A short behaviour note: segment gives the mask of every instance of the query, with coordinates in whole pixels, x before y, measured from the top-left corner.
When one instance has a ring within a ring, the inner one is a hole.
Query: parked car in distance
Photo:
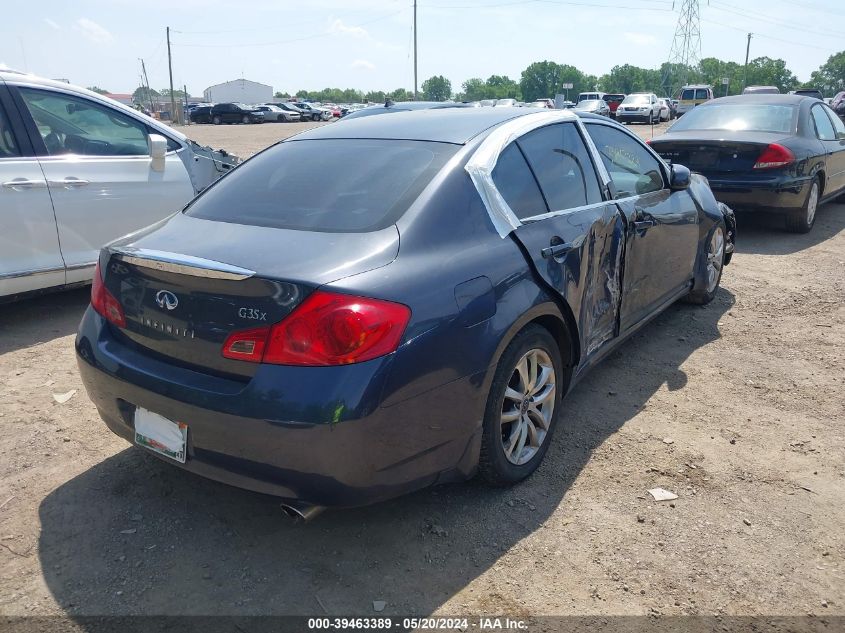
[[[495,107],[515,107],[519,105],[516,99],[508,98],[502,98],[496,100]]]
[[[572,109],[574,108],[576,104],[574,102],[565,100],[560,103],[560,108],[558,109]]]
[[[658,121],[671,121],[674,117],[673,109],[670,105],[669,100],[664,98],[658,98],[658,102],[660,106]]]
[[[780,90],[775,86],[748,86],[743,89],[742,94],[780,94]]]
[[[790,91],[789,95],[790,94],[801,96],[806,96],[814,98],[820,100],[824,101],[823,93],[817,89],[797,89],[799,90]]]
[[[588,100],[599,100],[604,98],[605,93],[601,92],[583,92],[578,95],[578,102]]]
[[[7,70],[0,70],[0,302],[14,299],[30,293],[90,283],[100,246],[176,213],[198,193],[236,165],[239,159],[192,142],[183,134],[127,106],[80,87]]]
[[[837,114],[841,117],[845,117],[845,91],[841,91],[833,97],[831,102],[831,106]]]
[[[458,102],[416,101],[398,102],[388,101],[384,104],[375,104],[354,112],[349,113],[344,119],[345,121],[377,115],[420,110],[432,110],[458,108],[471,108],[476,107],[470,104]]]
[[[536,107],[554,109],[555,103],[553,99],[539,99],[526,105],[530,107]]]
[[[615,118],[615,114],[618,107],[624,100],[626,95],[619,93],[611,93],[603,95],[603,100],[608,104],[611,113],[611,117]]]
[[[197,106],[189,110],[189,120],[193,123],[211,123],[212,119],[211,114],[212,106],[208,105],[206,106]]]
[[[286,105],[300,111],[301,119],[310,119],[314,121],[328,120],[332,117],[331,113],[306,102],[289,102]],[[278,103],[273,105],[279,105]]]
[[[711,86],[701,84],[699,85],[691,85],[685,86],[681,89],[677,109],[677,115],[681,116],[695,107],[715,98]]]
[[[260,105],[252,107],[253,109],[264,114],[264,121],[283,122],[298,122],[302,116],[299,113],[288,110],[275,105]]]
[[[590,368],[678,299],[703,304],[713,300],[733,248],[734,215],[714,199],[704,179],[677,165],[670,167],[638,138],[604,116],[522,108],[445,108],[361,119],[315,128],[267,148],[161,225],[110,244],[101,253],[91,305],[84,314],[75,343],[82,381],[106,425],[116,434],[178,467],[216,480],[279,496],[290,509],[311,517],[320,506],[356,506],[389,498],[439,482],[465,479],[477,472],[493,485],[511,485],[529,476],[543,460],[565,405],[564,396]]]
[[[585,112],[589,112],[603,116],[610,117],[610,109],[607,103],[602,99],[598,99],[594,100],[587,100],[579,101],[574,107],[574,111]]]
[[[827,105],[815,98],[796,95],[763,95],[725,97],[700,106],[683,117],[664,134],[651,140],[650,145],[666,160],[681,163],[706,176],[716,197],[738,211],[755,211],[782,214],[790,231],[804,233],[812,230],[818,205],[845,193],[845,124]]]
[[[641,122],[651,124],[659,120],[661,107],[657,97],[654,93],[633,93],[626,96],[622,102],[618,107],[616,113],[616,118],[620,123],[637,122]]]
[[[211,110],[212,123],[217,125],[225,123],[263,123],[265,119],[264,113],[242,103],[218,103],[213,106]]]

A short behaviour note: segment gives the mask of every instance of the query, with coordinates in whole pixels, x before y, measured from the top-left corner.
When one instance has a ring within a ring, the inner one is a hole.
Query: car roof
[[[49,79],[30,74],[8,69],[0,69],[0,82],[36,87],[52,88],[60,91],[79,95],[104,104],[121,111],[153,128],[170,136],[175,137],[184,142],[188,140],[185,134],[159,121],[117,101],[95,92],[67,82]]]
[[[485,108],[467,107],[454,108],[425,109],[393,113],[389,116],[373,116],[341,121],[332,125],[312,129],[295,136],[291,140],[308,140],[358,138],[385,139],[403,139],[463,144],[487,130],[509,120],[529,114],[549,110],[542,108]],[[576,120],[573,113],[572,120]]]
[[[797,105],[808,100],[815,100],[814,98],[802,95],[778,94],[753,93],[731,96],[714,99],[697,107],[712,107],[725,104],[739,103],[748,104],[777,105]]]

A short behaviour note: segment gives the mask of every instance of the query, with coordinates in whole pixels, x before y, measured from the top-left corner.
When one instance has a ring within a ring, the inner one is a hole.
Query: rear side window
[[[231,172],[195,200],[186,211],[186,215],[206,219],[254,226],[325,232],[366,232],[378,230],[396,222],[434,176],[457,151],[458,145],[432,142],[358,139],[286,141],[272,147]]]
[[[709,97],[708,90],[706,89],[697,89],[695,95],[695,99],[699,100],[704,99],[708,99]]]
[[[692,89],[685,89],[682,91],[681,98],[683,100],[690,100],[694,99],[695,91]]]
[[[549,207],[553,211],[574,208],[602,201],[595,170],[581,136],[573,123],[563,123],[544,127],[528,133],[519,139],[518,143],[535,175]]]
[[[823,107],[819,106],[814,106],[811,110],[812,116],[815,124],[817,135],[820,140],[827,141],[836,140],[836,135],[832,123],[824,111]]]
[[[499,156],[492,175],[496,187],[517,217],[521,219],[547,213],[548,209],[535,179],[521,151],[515,143],[511,143]]]
[[[0,159],[20,156],[20,152],[11,128],[10,122],[3,109],[2,105],[0,105]]]

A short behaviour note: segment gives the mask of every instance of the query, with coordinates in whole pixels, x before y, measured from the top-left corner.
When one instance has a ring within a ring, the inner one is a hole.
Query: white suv
[[[653,93],[633,93],[626,96],[624,100],[620,103],[616,111],[616,120],[622,123],[636,121],[651,124],[660,121],[661,106],[658,97]]]
[[[0,70],[0,301],[30,292],[90,283],[101,245],[160,220],[183,208],[195,195],[237,164],[238,158],[197,145],[181,133],[144,114],[83,88],[8,70]]]

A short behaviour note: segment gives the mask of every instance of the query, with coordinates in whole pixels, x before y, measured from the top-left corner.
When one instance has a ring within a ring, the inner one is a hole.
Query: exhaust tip
[[[295,520],[304,522],[308,522],[312,520],[318,515],[322,513],[325,508],[320,506],[297,502],[286,502],[281,505],[282,510],[286,515]]]

